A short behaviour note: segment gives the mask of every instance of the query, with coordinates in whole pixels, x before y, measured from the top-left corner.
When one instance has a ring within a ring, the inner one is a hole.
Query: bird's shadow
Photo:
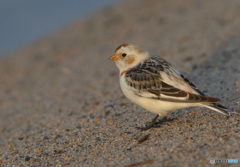
[[[164,117],[162,118],[161,118],[157,121],[156,121],[152,127],[153,128],[160,128],[163,123],[170,122],[170,123],[174,121],[174,120],[178,118],[172,118]],[[150,123],[151,122],[146,122],[146,125]]]

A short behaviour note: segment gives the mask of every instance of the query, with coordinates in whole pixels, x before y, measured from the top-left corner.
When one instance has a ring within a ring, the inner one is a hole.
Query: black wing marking
[[[204,96],[200,95],[193,94],[176,88],[163,82],[162,83],[162,88],[158,90],[145,90],[157,96],[154,97],[154,96],[150,98],[157,99],[167,101],[177,102],[194,103],[203,102],[207,103],[211,103],[220,101],[220,99],[213,97]],[[164,96],[164,97],[161,96],[165,95]]]
[[[204,96],[206,95],[198,89],[195,85],[184,76],[181,74],[180,73],[181,78],[187,83],[190,85],[188,86],[190,86],[201,95]]]

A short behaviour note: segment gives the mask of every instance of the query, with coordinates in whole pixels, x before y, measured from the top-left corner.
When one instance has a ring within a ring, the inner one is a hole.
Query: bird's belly
[[[135,103],[149,111],[153,113],[159,114],[161,116],[165,116],[179,109],[187,107],[186,104],[176,103],[164,101],[159,100],[155,99],[144,98],[142,97],[135,100]]]

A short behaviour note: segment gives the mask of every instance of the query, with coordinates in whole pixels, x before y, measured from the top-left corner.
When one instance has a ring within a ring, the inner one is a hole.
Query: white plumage
[[[114,61],[119,69],[120,73],[120,85],[123,92],[126,97],[133,102],[138,105],[153,113],[156,113],[157,115],[153,120],[151,125],[149,127],[143,128],[144,130],[148,129],[154,125],[154,123],[158,116],[165,116],[179,109],[188,107],[197,106],[206,107],[225,115],[229,115],[227,108],[217,103],[219,100],[218,98],[205,96],[204,94],[197,89],[195,85],[191,82],[172,66],[170,63],[165,60],[155,56],[151,56],[148,52],[143,50],[132,44],[123,44],[118,47],[115,51],[114,55],[109,58]]]

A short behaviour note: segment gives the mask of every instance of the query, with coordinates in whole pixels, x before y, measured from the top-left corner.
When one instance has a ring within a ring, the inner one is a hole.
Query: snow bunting
[[[165,60],[161,58],[156,56],[152,56],[146,51],[132,44],[126,44],[120,45],[115,51],[115,52],[109,59],[115,62],[120,72],[120,85],[123,92],[126,97],[133,102],[138,105],[153,113],[157,114],[149,125],[140,129],[146,130],[154,126],[155,122],[159,116],[165,116],[179,109],[196,106],[205,107],[209,108],[220,113],[228,116],[230,115],[227,108],[217,103],[221,100],[214,97],[210,97],[205,95],[197,89],[195,85],[191,82],[178,71],[170,63]]]

